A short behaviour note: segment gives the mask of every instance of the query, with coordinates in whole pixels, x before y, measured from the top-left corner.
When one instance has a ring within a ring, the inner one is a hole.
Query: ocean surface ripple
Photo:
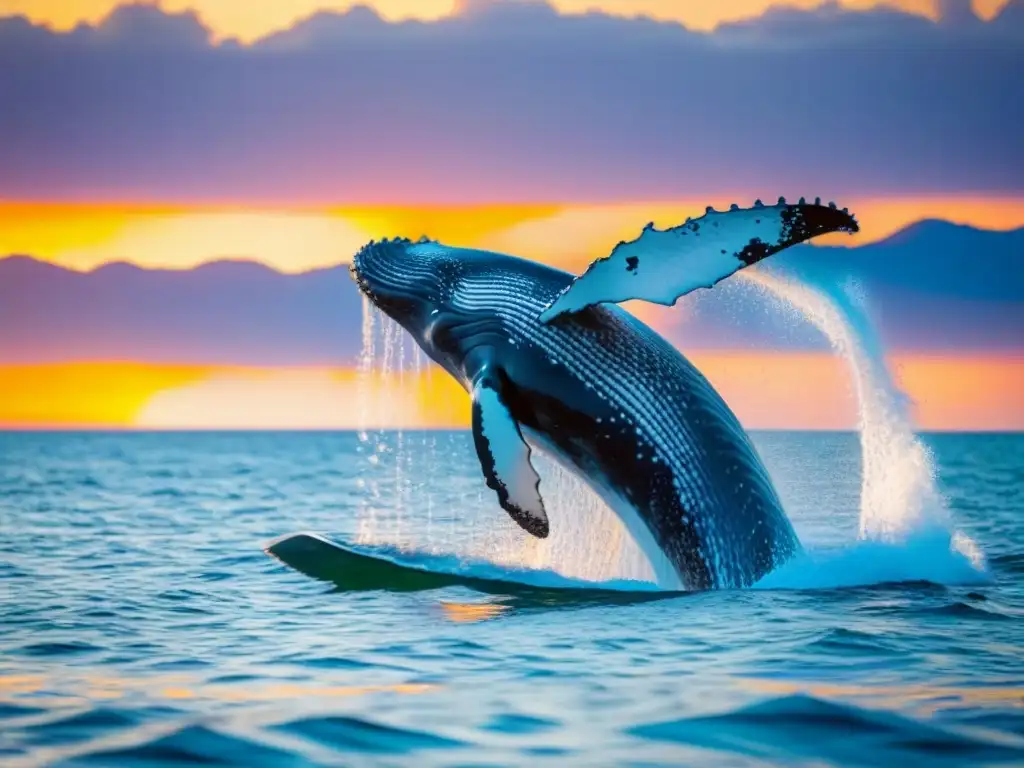
[[[356,540],[367,491],[356,433],[60,434],[0,433],[0,765],[149,766],[195,763],[242,766],[611,764],[762,765],[1024,764],[1024,435],[925,435],[954,522],[985,551],[988,572],[976,579],[935,565],[935,551],[911,545],[850,549],[858,534],[861,451],[855,434],[758,433],[754,435],[803,542],[814,552],[836,552],[845,579],[731,592],[536,602],[455,587],[419,592],[345,592],[292,570],[263,552],[271,539],[310,529]],[[510,531],[505,514],[480,489],[479,469],[466,433],[405,434],[405,481],[374,485],[374,505],[399,534],[436,553],[487,553],[495,529]]]

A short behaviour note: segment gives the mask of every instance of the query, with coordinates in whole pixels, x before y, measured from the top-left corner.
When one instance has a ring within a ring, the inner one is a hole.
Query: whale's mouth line
[[[411,318],[425,313],[428,306],[433,303],[433,289],[431,285],[421,283],[412,278],[400,283],[393,279],[376,274],[353,263],[349,268],[349,274],[355,283],[359,291],[375,308],[400,325],[406,326]]]
[[[396,297],[409,299],[416,298],[415,293],[403,286],[375,277],[368,276],[366,269],[360,269],[354,262],[349,267],[349,275],[356,285],[359,291],[380,309],[386,312],[385,306],[380,306],[387,301],[387,294],[391,294]]]

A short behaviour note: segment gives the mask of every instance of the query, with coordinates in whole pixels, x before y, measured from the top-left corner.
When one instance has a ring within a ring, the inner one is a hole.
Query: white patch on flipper
[[[501,485],[505,495],[499,494],[503,508],[526,530],[535,535],[546,536],[549,526],[548,520],[539,491],[540,478],[530,462],[530,448],[523,438],[516,422],[505,406],[496,390],[484,383],[480,383],[475,388],[474,399],[479,415],[479,423],[473,426],[486,443],[486,448],[478,444],[478,451],[485,450],[489,453],[491,476],[487,478]],[[480,459],[486,475],[488,468],[485,457],[481,455]]]
[[[700,218],[661,232],[649,224],[635,241],[619,243],[608,257],[598,259],[541,313],[540,320],[545,323],[564,313],[579,311],[591,305],[607,302],[615,303],[637,299],[670,306],[679,298],[699,288],[709,288],[762,257],[757,251],[766,246],[774,252],[824,233],[838,231],[857,231],[856,221],[845,209],[841,213],[833,205],[786,204],[782,201],[774,206],[757,205],[747,209],[734,208],[723,212],[710,211]]]

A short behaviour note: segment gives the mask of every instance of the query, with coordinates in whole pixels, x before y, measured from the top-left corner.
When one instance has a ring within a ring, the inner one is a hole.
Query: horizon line
[[[149,359],[112,357],[48,359],[21,361],[0,361],[0,370],[15,368],[42,368],[58,366],[134,366],[230,370],[234,371],[277,370],[306,371],[338,370],[348,372],[358,372],[356,361],[313,361],[301,363],[249,363]],[[894,346],[885,348],[884,357],[897,357],[903,360],[922,360],[941,361],[950,358],[1024,363],[1024,348],[978,348],[926,349]],[[785,356],[799,358],[842,358],[832,348],[825,345],[819,349],[801,348],[780,348],[752,349],[745,347],[690,347],[685,354],[695,357],[745,357],[751,355]],[[416,376],[414,372],[406,370],[406,376]]]
[[[0,435],[33,434],[120,434],[151,435],[270,434],[318,434],[357,435],[363,431],[371,433],[414,433],[473,432],[471,427],[436,426],[390,427],[343,428],[335,427],[281,427],[277,428],[257,427],[234,427],[230,428],[210,427],[163,427],[157,428],[125,426],[83,425],[0,425]],[[748,433],[839,435],[859,435],[862,431],[855,427],[845,429],[804,427],[745,427]],[[915,435],[967,435],[990,436],[997,435],[1024,436],[1024,429],[1012,429],[971,427],[962,429],[912,429]]]

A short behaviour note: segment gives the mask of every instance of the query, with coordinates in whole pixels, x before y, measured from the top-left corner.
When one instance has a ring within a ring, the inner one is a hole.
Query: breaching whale
[[[581,277],[512,255],[448,246],[426,238],[371,241],[354,256],[350,272],[365,296],[410,333],[422,349],[471,394],[473,440],[487,485],[496,492],[501,507],[526,531],[541,538],[550,533],[539,477],[531,463],[531,448],[540,448],[575,473],[610,505],[651,561],[660,584],[689,589],[749,587],[801,548],[761,458],[738,420],[709,382],[675,347],[614,302],[636,298],[668,304],[698,287],[706,287],[787,247],[827,232],[858,231],[855,219],[843,208],[780,200],[778,204],[719,212],[709,209],[704,216],[663,232],[648,225],[637,240],[617,245],[609,257],[595,261]]]

